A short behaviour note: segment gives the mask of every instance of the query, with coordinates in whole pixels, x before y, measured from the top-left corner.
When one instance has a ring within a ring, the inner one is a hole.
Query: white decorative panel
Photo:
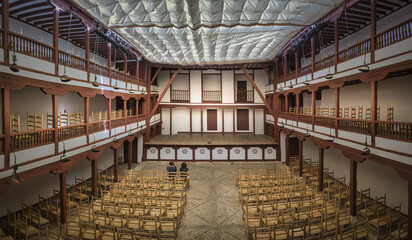
[[[267,160],[275,160],[276,158],[276,149],[275,149],[271,147],[268,147],[264,149],[264,159]]]
[[[262,158],[262,149],[258,147],[253,147],[248,149],[248,160],[261,160]]]
[[[230,151],[230,160],[245,160],[245,150],[242,148],[232,148]]]
[[[175,159],[175,150],[173,148],[165,147],[167,148],[162,148],[160,151],[160,159],[165,160]]]
[[[198,160],[210,160],[210,150],[206,148],[197,148],[195,151],[195,159]]]
[[[147,150],[147,159],[158,159],[158,150],[156,148],[152,147],[148,149]]]
[[[177,153],[177,160],[192,160],[193,156],[192,149],[188,148],[179,148]]]
[[[212,151],[212,159],[215,160],[227,160],[228,158],[228,150],[224,148],[214,148]]]

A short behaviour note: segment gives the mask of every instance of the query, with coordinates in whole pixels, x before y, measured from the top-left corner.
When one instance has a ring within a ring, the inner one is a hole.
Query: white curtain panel
[[[311,24],[344,2],[344,0],[297,0],[293,1],[265,0],[202,0],[198,1],[178,0],[73,0],[77,5],[90,14],[104,25],[118,33],[136,47],[149,61],[161,63],[187,65],[220,64],[227,64],[268,61],[273,59],[279,50],[303,27]]]

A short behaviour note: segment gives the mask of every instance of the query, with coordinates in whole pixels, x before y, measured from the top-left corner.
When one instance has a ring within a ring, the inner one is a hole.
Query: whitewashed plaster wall
[[[234,103],[234,90],[233,92],[234,86],[234,72],[232,71],[222,71],[222,103]]]

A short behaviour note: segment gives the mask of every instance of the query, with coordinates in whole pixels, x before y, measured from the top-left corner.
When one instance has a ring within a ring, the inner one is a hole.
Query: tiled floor
[[[208,240],[225,239],[223,240],[236,239],[247,239],[245,231],[245,223],[242,217],[242,210],[238,195],[238,190],[236,184],[236,175],[238,169],[254,169],[275,168],[278,163],[272,162],[256,162],[242,163],[238,162],[232,163],[208,163],[204,162],[200,163],[195,163],[189,162],[188,167],[190,170],[190,186],[187,192],[187,202],[181,224],[178,233],[178,238],[182,240],[188,239],[192,240],[197,239]],[[166,170],[167,162],[145,162],[135,166],[135,169],[144,170]],[[181,163],[175,163],[179,169]]]

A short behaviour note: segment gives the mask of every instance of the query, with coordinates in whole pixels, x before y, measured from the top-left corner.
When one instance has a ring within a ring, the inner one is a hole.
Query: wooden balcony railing
[[[22,132],[12,133],[10,135],[10,143],[11,151],[15,151],[24,149],[43,145],[47,144],[54,143],[54,129],[38,129],[40,130],[35,130]]]
[[[108,68],[104,66],[99,65],[95,63],[90,63],[90,72],[92,73],[106,77],[109,77],[109,68]]]
[[[317,125],[326,127],[331,128],[335,126],[335,118],[326,117],[320,116],[315,116],[314,119],[314,124]]]
[[[188,90],[171,90],[170,95],[171,93],[171,101],[176,102],[189,102],[190,100],[190,91]]]
[[[4,47],[3,44],[4,46],[3,41],[3,36],[4,32],[3,29],[0,29],[0,48],[4,48]]]
[[[378,34],[375,38],[376,44],[376,49],[382,48],[400,41],[408,38],[412,36],[412,19],[410,19],[389,29],[383,32]]]
[[[114,128],[121,126],[123,126],[125,124],[125,120],[124,118],[120,118],[120,119],[111,120],[111,127]]]
[[[293,79],[295,79],[296,75],[296,73],[297,72],[294,71],[290,72],[286,74],[279,78],[279,81],[282,82],[289,81]]]
[[[59,141],[60,141],[76,137],[80,136],[85,134],[85,124],[80,124],[78,125],[68,126],[62,127],[58,129],[58,137]]]
[[[88,125],[89,131],[89,133],[93,133],[106,130],[107,128],[108,130],[108,123],[110,122],[106,121],[102,121],[98,122],[94,122]]]
[[[125,81],[126,80],[125,75],[125,73],[121,71],[118,71],[113,69],[111,70],[112,74],[112,78],[115,79],[122,81]]]
[[[412,140],[412,123],[391,122],[385,121],[377,121],[376,124],[376,136],[394,139],[396,140],[407,141],[411,142]]]
[[[317,71],[334,66],[335,62],[334,61],[334,55],[333,55],[321,60],[314,63],[314,71]]]
[[[299,114],[298,117],[299,122],[302,122],[311,124],[312,122],[312,117],[311,115]]]
[[[341,130],[347,131],[364,134],[370,134],[371,130],[371,121],[367,120],[353,119],[338,119],[338,129]]]
[[[235,92],[235,102],[238,103],[249,103],[254,101],[254,90],[238,90],[236,91]]]
[[[137,117],[138,116],[135,115],[127,117],[126,122],[127,124],[131,124],[136,122],[137,118]]]
[[[59,51],[59,63],[68,67],[70,67],[81,70],[86,71],[86,64],[87,60],[83,58],[61,51]]]
[[[128,83],[138,85],[139,83],[139,81],[137,77],[133,76],[128,74],[127,77],[127,79]]]
[[[366,40],[351,46],[350,47],[339,52],[338,53],[338,63],[341,63],[354,58],[361,56],[370,52],[370,39],[366,39]]]
[[[312,69],[311,67],[313,66],[309,65],[308,66],[298,69],[298,77],[301,77],[306,75],[311,74],[311,69]]]
[[[203,91],[202,96],[203,103],[204,102],[221,102],[221,91]]]
[[[17,52],[37,58],[48,61],[53,62],[54,60],[54,49],[50,46],[41,42],[34,40],[22,35],[15,33],[9,33],[10,41],[13,44],[16,51]]]

